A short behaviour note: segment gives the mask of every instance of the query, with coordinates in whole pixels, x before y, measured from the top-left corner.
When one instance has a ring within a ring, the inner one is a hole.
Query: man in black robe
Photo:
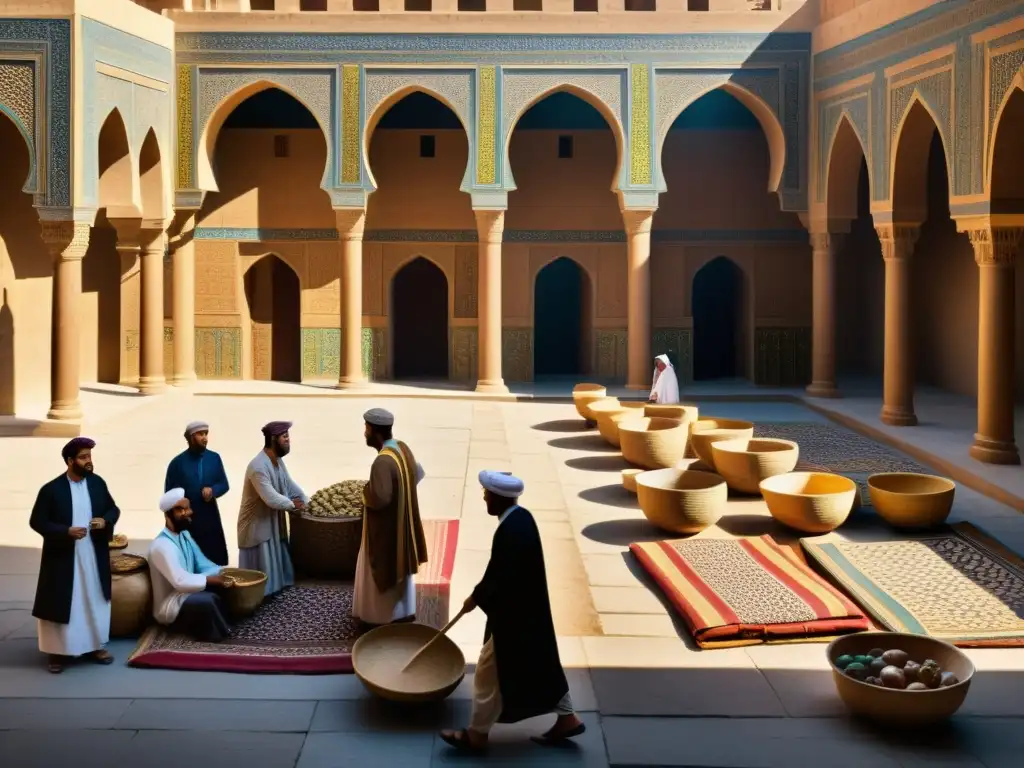
[[[516,503],[523,490],[523,482],[507,473],[484,471],[479,474],[488,513],[500,519],[493,539],[491,556],[483,578],[463,605],[467,612],[479,606],[487,615],[485,641],[476,667],[472,713],[468,727],[458,731],[443,731],[440,735],[445,742],[460,750],[478,752],[486,750],[490,728],[496,723],[510,723],[550,713],[558,715],[554,726],[542,736],[533,738],[540,744],[556,744],[580,735],[585,731],[585,725],[574,712],[567,681],[560,661],[548,594],[542,543],[536,523],[530,512]]]

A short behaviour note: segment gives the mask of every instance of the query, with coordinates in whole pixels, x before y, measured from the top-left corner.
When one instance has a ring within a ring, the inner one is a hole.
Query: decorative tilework
[[[197,328],[195,332],[196,372],[199,378],[215,379],[240,378],[241,330],[237,328]]]
[[[478,274],[477,267],[478,257],[475,248],[457,248],[455,255],[455,275],[454,306],[453,317],[458,318],[476,318],[478,314]]]
[[[504,380],[516,382],[533,380],[533,328],[503,327],[502,332],[502,373]]]
[[[905,472],[928,473],[929,471],[916,462],[877,442],[852,431],[835,425],[812,422],[787,422],[783,423],[757,423],[754,432],[756,437],[792,440],[800,444],[800,461],[822,467],[832,472],[848,473]]]
[[[367,69],[364,75],[364,113],[368,122],[383,102],[397,92],[405,90],[419,90],[438,98],[452,108],[469,134],[473,120],[470,112],[472,81],[471,73],[467,71],[449,70],[430,71],[409,69],[389,70]]]
[[[989,113],[987,117],[987,131],[989,138],[987,157],[993,146],[996,136],[996,120],[1013,80],[1024,65],[1024,46],[1015,50],[1000,54],[995,52],[990,58],[989,87]]]
[[[953,148],[952,141],[953,130],[952,121],[953,77],[949,69],[915,79],[920,74],[913,69],[890,86],[889,140],[891,148],[895,149],[901,124],[916,94],[929,109],[936,120],[946,155],[947,168],[952,177],[951,161]]]
[[[342,145],[341,184],[359,184],[361,180],[361,95],[361,71],[358,65],[347,64],[342,66],[342,93],[341,116]]]
[[[818,154],[816,189],[816,198],[818,202],[825,202],[827,194],[827,180],[833,142],[841,119],[845,116],[860,140],[861,147],[870,168],[871,156],[870,91],[866,90],[856,93],[846,93],[834,100],[829,100],[819,104],[817,144],[815,148]]]
[[[804,385],[810,382],[811,362],[811,329],[802,327],[773,328],[769,327],[757,327],[755,331],[754,383],[759,385],[791,387]]]
[[[777,117],[781,112],[786,151],[786,160],[783,171],[782,184],[783,188],[789,190],[805,190],[806,170],[802,159],[805,136],[803,128],[805,121],[802,117],[806,114],[804,78],[802,68],[797,63],[787,63],[784,68],[782,100],[777,112]],[[793,208],[783,196],[783,208]],[[800,208],[806,207],[803,203]]]
[[[35,73],[33,63],[25,61],[0,61],[0,105],[8,115],[14,119],[17,126],[25,137],[30,151],[34,155],[36,127],[36,104]]]
[[[496,184],[496,121],[497,99],[496,66],[485,66],[478,69],[478,116],[476,180],[477,185]]]
[[[255,242],[270,241],[289,241],[294,240],[311,241],[332,241],[338,239],[337,229],[288,229],[266,228],[227,228],[197,227],[194,232],[194,240],[213,240]]]
[[[0,51],[38,54],[41,58],[45,72],[45,87],[40,76],[36,85],[36,99],[46,93],[46,158],[36,157],[37,168],[45,168],[45,183],[38,184],[36,192],[36,204],[49,209],[68,209],[72,203],[71,176],[71,21],[67,19],[0,19]]]
[[[597,378],[606,379],[625,379],[627,375],[628,357],[628,331],[624,329],[599,329],[595,330],[596,348],[596,359],[595,370]]]
[[[450,343],[451,357],[449,369],[451,379],[458,381],[476,381],[478,372],[477,356],[478,352],[478,336],[476,327],[452,327],[450,334]]]
[[[194,119],[192,107],[193,99],[193,67],[186,65],[180,65],[177,71],[177,188],[182,189],[194,188],[195,183],[194,166],[194,146],[193,129]]]
[[[687,328],[657,328],[653,330],[651,346],[652,357],[661,354],[668,354],[682,386],[692,383],[693,379],[692,338],[692,330]]]
[[[387,330],[383,328],[376,328],[362,327],[361,343],[362,371],[367,380],[382,380],[387,378]]]
[[[340,346],[341,342],[340,329],[336,328],[301,328],[302,367],[302,379],[319,379],[328,378],[336,381],[339,377],[340,367]]]
[[[651,154],[650,68],[645,64],[633,64],[630,69],[630,183],[635,186],[651,185],[652,181]]]

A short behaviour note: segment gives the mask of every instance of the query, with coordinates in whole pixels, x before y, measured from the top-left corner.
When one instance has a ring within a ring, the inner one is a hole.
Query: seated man
[[[157,622],[170,627],[172,631],[189,635],[203,642],[219,642],[229,636],[230,628],[222,609],[220,596],[214,591],[225,586],[224,577],[220,575],[221,567],[208,559],[199,548],[188,531],[193,512],[182,488],[174,488],[165,493],[159,503],[165,517],[165,527],[151,544],[148,556],[153,592],[153,615]]]

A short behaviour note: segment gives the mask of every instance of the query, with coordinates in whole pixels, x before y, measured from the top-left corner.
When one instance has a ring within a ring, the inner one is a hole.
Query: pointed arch
[[[417,252],[401,263],[391,276],[389,283],[389,313],[391,329],[391,369],[394,379],[448,379],[450,368],[450,314],[452,283],[446,271],[437,261]]]
[[[915,89],[898,123],[890,151],[889,186],[894,217],[902,221],[923,221],[926,215],[928,154],[930,150],[933,131],[938,133],[942,145],[947,175],[947,196],[952,196],[952,175],[950,149],[940,127],[940,121],[919,91]]]
[[[123,216],[131,209],[140,210],[136,167],[125,121],[119,109],[114,106],[104,119],[98,137],[96,150],[98,154],[98,207],[108,209],[108,214],[113,209],[117,209]]]
[[[570,94],[582,100],[598,111],[605,120],[612,132],[616,147],[616,158],[615,169],[610,187],[612,192],[618,192],[620,179],[623,172],[625,139],[624,130],[618,116],[614,111],[600,96],[581,86],[569,83],[562,83],[542,91],[524,104],[510,121],[507,133],[503,138],[503,158],[505,177],[504,187],[509,190],[516,189],[509,156],[511,141],[520,120],[532,107],[554,94],[561,92]]]
[[[37,190],[36,178],[37,164],[35,146],[30,133],[19,117],[11,110],[0,102],[0,113],[11,121],[25,142],[26,148],[29,158],[29,166],[27,176],[22,191],[30,194]]]
[[[331,151],[331,143],[329,138],[332,134],[330,126],[324,125],[317,113],[295,90],[270,78],[261,78],[235,90],[221,100],[213,110],[202,130],[196,150],[196,188],[209,192],[219,192],[213,168],[213,160],[218,138],[224,124],[237,107],[249,98],[263,91],[277,89],[289,95],[299,103],[313,116],[320,128],[322,137],[328,150],[320,188],[327,188],[335,153]]]
[[[363,132],[363,139],[361,148],[362,156],[368,179],[374,190],[378,187],[370,162],[370,148],[372,139],[378,125],[385,115],[397,104],[414,93],[421,93],[434,99],[449,109],[457,118],[466,136],[468,150],[472,149],[471,131],[460,111],[450,100],[437,91],[423,84],[413,83],[397,89],[382,100],[368,117]],[[460,188],[463,191],[468,192],[472,182],[473,151],[467,151],[467,163]]]
[[[139,156],[139,187],[142,217],[151,220],[162,220],[167,217],[169,205],[167,190],[165,183],[165,165],[155,130],[150,128],[146,134],[141,146]]]
[[[242,282],[246,310],[243,315],[243,363],[253,379],[299,382],[302,376],[301,335],[301,305],[302,279],[294,265],[276,251],[267,251],[243,267]]]
[[[775,113],[761,97],[731,79],[706,88],[687,100],[672,118],[659,127],[657,150],[659,191],[666,192],[667,186],[662,173],[662,164],[661,160],[665,142],[672,125],[684,111],[701,98],[712,91],[720,89],[728,93],[747,108],[760,124],[769,148],[770,170],[769,168],[768,192],[775,193],[779,191],[786,162],[786,144],[784,130]]]
[[[1014,98],[1020,98],[1018,91],[1024,93],[1024,66],[1017,73],[997,109],[992,121],[991,134],[988,139],[987,150],[985,161],[985,193],[991,200],[995,158],[997,142],[999,138],[1003,115],[1007,107]],[[1020,129],[1024,132],[1024,125]]]
[[[845,111],[840,117],[832,136],[825,159],[826,164],[825,177],[825,197],[827,214],[830,219],[852,220],[857,217],[857,203],[860,169],[867,156],[865,145]],[[868,182],[871,187],[871,169],[868,163]]]
[[[577,259],[562,253],[540,265],[532,279],[532,320],[534,329],[533,362],[534,377],[549,375],[583,375],[591,372],[594,365],[594,341],[593,314],[596,282],[585,265]]]

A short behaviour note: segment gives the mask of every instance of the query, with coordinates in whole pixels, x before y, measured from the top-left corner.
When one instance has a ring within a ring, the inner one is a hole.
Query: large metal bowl
[[[457,645],[445,635],[439,639],[404,672],[403,668],[416,653],[437,636],[438,632],[435,628],[416,623],[401,623],[381,626],[368,632],[357,640],[352,650],[352,661],[354,673],[371,693],[381,698],[395,702],[418,703],[436,701],[447,698],[458,686],[465,674],[465,657]]]

